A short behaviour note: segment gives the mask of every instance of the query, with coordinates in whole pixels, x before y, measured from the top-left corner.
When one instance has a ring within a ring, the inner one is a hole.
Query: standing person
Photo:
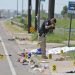
[[[45,58],[46,56],[46,37],[45,37],[47,33],[51,30],[53,31],[55,28],[56,19],[54,18],[50,19],[52,20],[48,20],[44,21],[39,30],[39,41],[40,47],[42,51],[42,57]]]

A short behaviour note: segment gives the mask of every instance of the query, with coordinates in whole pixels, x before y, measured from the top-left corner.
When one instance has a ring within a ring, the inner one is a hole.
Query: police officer
[[[44,57],[45,59],[46,55],[46,38],[45,37],[47,33],[51,30],[54,30],[55,28],[56,19],[54,18],[50,19],[52,20],[48,20],[44,21],[39,30],[39,39],[38,37],[39,41],[40,47],[42,51],[42,57]]]
[[[54,30],[55,28],[56,19],[54,18],[50,19],[52,20],[48,20],[44,21],[42,25],[39,30],[39,36],[45,36],[50,30]]]

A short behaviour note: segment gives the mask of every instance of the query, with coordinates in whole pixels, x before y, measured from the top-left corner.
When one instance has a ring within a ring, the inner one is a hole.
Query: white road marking
[[[4,49],[4,51],[8,61],[12,74],[13,75],[17,75],[15,70],[10,59],[8,52],[3,41],[1,37],[0,38],[0,39],[2,43],[2,45]]]

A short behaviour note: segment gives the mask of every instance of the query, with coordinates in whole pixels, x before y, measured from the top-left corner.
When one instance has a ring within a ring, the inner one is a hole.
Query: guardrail
[[[11,20],[11,24],[14,24],[20,27],[24,27],[24,24],[14,21]]]

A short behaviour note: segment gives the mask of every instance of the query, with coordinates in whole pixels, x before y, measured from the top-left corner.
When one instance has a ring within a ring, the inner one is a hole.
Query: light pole
[[[31,1],[33,0],[28,0],[28,33],[30,33],[31,21],[31,7],[32,9]]]
[[[37,28],[39,32],[40,22],[40,0],[38,0],[38,10],[37,19],[38,23],[37,21]]]
[[[55,0],[49,0],[48,11],[48,19],[50,19],[54,17],[54,12],[55,4]],[[53,30],[51,28],[50,32],[53,33]]]
[[[54,12],[55,4],[55,0],[49,0],[48,12],[48,19],[50,19],[54,17]]]
[[[38,8],[38,0],[36,0],[35,9],[35,30],[37,30],[37,24],[38,18],[37,20]]]
[[[24,9],[23,11],[24,0],[22,0],[22,22],[24,25],[24,14],[23,16],[24,12],[23,14]]]

